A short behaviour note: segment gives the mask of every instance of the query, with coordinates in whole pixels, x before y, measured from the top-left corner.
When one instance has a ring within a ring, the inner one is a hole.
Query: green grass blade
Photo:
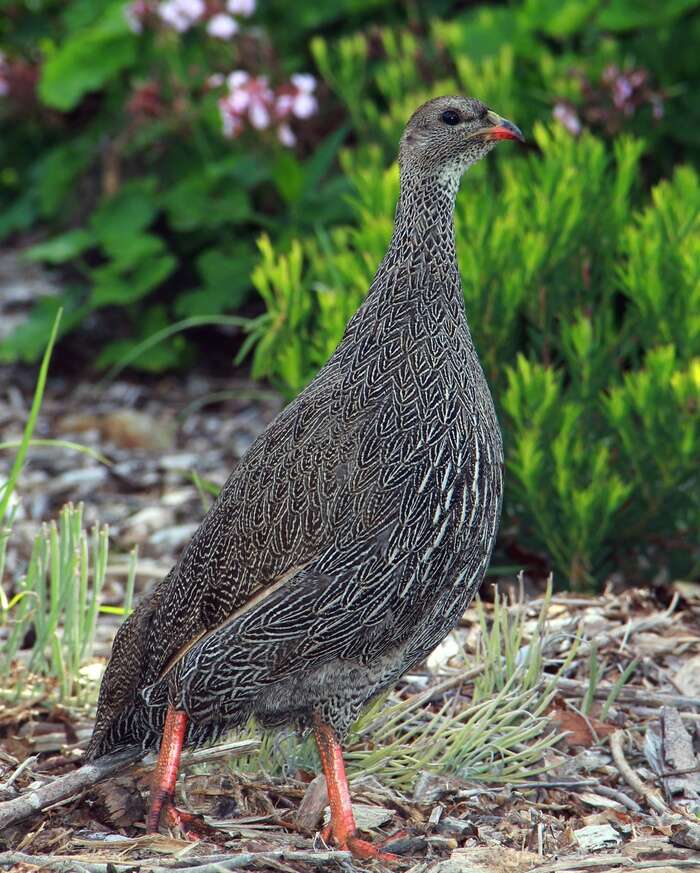
[[[41,405],[47,378],[50,359],[56,339],[63,309],[59,309],[55,318],[39,371],[31,407],[24,430],[21,442],[7,481],[0,492],[0,524],[6,517],[9,503],[16,486],[17,481],[22,469]]]
[[[112,462],[105,456],[93,448],[72,441],[53,439],[35,439],[33,438],[28,441],[28,448],[35,447],[52,447],[74,451],[84,454],[94,459],[107,466],[111,466]],[[13,440],[0,443],[0,450],[6,450],[20,447],[22,444],[22,440]]]

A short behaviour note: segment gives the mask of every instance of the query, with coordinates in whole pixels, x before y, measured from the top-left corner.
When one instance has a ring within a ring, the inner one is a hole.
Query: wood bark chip
[[[95,786],[91,793],[96,802],[92,812],[98,820],[115,828],[131,827],[134,823],[145,820],[146,808],[142,794],[138,789],[134,780],[131,776],[125,775]]]
[[[324,810],[329,802],[325,778],[324,774],[318,774],[309,784],[302,800],[294,817],[296,823],[301,829],[312,831],[317,828],[322,818]]]
[[[698,772],[698,760],[693,748],[693,741],[685,727],[678,711],[670,707],[663,707],[661,711],[662,744],[665,772],[675,771],[674,775],[664,777],[663,784],[667,798],[671,801],[677,794],[692,799],[700,798],[700,772]]]

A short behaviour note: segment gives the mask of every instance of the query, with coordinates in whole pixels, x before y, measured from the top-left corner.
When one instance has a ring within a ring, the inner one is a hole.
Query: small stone
[[[139,544],[147,540],[154,532],[169,528],[173,524],[174,514],[172,510],[162,506],[149,506],[140,510],[125,520],[121,540]]]
[[[681,668],[676,672],[673,678],[673,683],[682,694],[693,697],[700,696],[700,655],[696,655],[685,662]]]
[[[438,827],[438,832],[446,834],[453,834],[462,837],[476,835],[476,829],[473,823],[469,819],[464,820],[455,818],[450,816],[445,816],[440,821]]]
[[[54,494],[70,491],[73,500],[85,497],[106,481],[108,474],[104,467],[88,467],[69,470],[46,484],[48,492]]]
[[[581,849],[588,851],[597,851],[618,846],[623,841],[620,835],[611,825],[590,825],[573,831],[574,835]]]
[[[165,455],[159,459],[159,465],[161,469],[172,471],[192,470],[198,468],[201,460],[196,453],[182,452],[181,453]]]
[[[198,499],[198,493],[196,489],[191,487],[186,487],[173,490],[163,495],[161,501],[162,505],[175,507],[179,507],[190,501]]]
[[[191,538],[199,526],[197,522],[164,528],[150,537],[150,543],[168,551],[178,549],[184,546]]]
[[[695,851],[700,851],[700,824],[683,823],[670,837],[671,842],[675,845],[691,849]]]

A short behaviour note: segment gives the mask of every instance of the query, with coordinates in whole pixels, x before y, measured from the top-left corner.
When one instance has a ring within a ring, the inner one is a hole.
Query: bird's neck
[[[396,210],[394,232],[386,255],[380,267],[377,277],[382,273],[405,269],[429,279],[431,274],[444,280],[454,279],[459,285],[459,277],[456,260],[453,216],[458,180],[433,178],[402,179],[400,196]]]

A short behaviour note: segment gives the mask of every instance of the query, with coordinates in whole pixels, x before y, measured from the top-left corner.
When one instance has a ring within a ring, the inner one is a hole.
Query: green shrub
[[[697,49],[700,32],[699,0],[635,4],[622,0],[516,0],[506,6],[485,2],[476,6],[441,0],[406,7],[386,0],[342,0],[329,4],[301,0],[291,8],[282,0],[261,1],[252,24],[240,20],[239,36],[230,43],[207,35],[205,19],[178,33],[158,19],[162,0],[48,1],[11,5],[0,21],[0,237],[40,230],[48,238],[29,253],[32,258],[60,267],[66,285],[60,299],[38,301],[28,323],[0,345],[0,361],[39,359],[58,305],[63,306],[62,334],[76,330],[90,313],[119,310],[123,336],[105,344],[95,364],[106,367],[176,321],[241,309],[253,290],[249,275],[256,258],[255,240],[263,230],[277,246],[320,225],[329,230],[347,220],[345,176],[337,174],[336,151],[350,127],[359,167],[365,151],[379,145],[388,161],[408,115],[420,101],[438,92],[467,91],[479,96],[530,129],[561,109],[563,123],[585,125],[608,136],[625,129],[648,141],[647,169],[656,179],[680,156],[698,158],[700,113],[691,83],[700,73]],[[342,106],[320,89],[321,113],[311,126],[298,123],[300,143],[294,152],[284,149],[272,133],[248,131],[233,141],[224,138],[216,102],[222,90],[210,77],[240,67],[282,86],[292,71],[313,68],[313,63]],[[132,360],[135,366],[159,370],[188,362],[191,350],[182,335],[172,334],[148,355]]]
[[[40,225],[50,236],[30,249],[27,257],[62,269],[66,288],[60,296],[38,302],[28,322],[0,345],[0,361],[38,359],[57,308],[63,306],[62,334],[72,331],[91,313],[119,307],[130,334],[105,345],[95,364],[105,367],[175,320],[239,309],[249,297],[256,238],[263,229],[284,240],[291,226],[299,231],[343,217],[342,179],[323,185],[346,129],[304,133],[309,124],[300,118],[285,119],[287,137],[292,136],[289,119],[308,140],[294,153],[277,139],[280,94],[297,93],[289,77],[303,61],[294,55],[278,63],[266,33],[240,19],[241,41],[230,43],[207,34],[206,15],[181,34],[159,17],[160,0],[137,4],[116,0],[100,3],[72,2],[19,5],[0,27],[0,114],[4,129],[0,145],[0,239]],[[243,112],[229,130],[224,123],[227,88],[225,75],[246,62],[242,45],[253,40],[269,68],[249,70],[251,75],[272,74],[260,131]],[[188,361],[185,338],[175,335],[138,361],[140,367],[158,370]],[[136,31],[125,13],[137,6],[146,10]]]
[[[700,211],[697,174],[687,166],[654,188],[645,208],[635,213],[633,199],[643,144],[627,137],[616,140],[611,151],[589,134],[575,139],[561,129],[536,126],[532,135],[540,151],[524,158],[500,153],[495,175],[486,163],[474,167],[465,178],[456,209],[457,242],[466,306],[476,343],[498,403],[505,434],[508,472],[504,530],[513,530],[519,542],[547,553],[565,580],[578,587],[590,586],[620,553],[639,553],[652,542],[674,548],[679,568],[689,569],[695,532],[700,526],[699,478],[700,436],[697,411],[700,406],[697,249],[700,239]],[[277,380],[290,394],[297,392],[325,361],[341,337],[346,320],[359,305],[390,237],[398,180],[396,166],[385,169],[381,152],[374,150],[359,159],[345,154],[343,162],[355,192],[350,201],[355,223],[293,243],[290,252],[278,251],[263,240],[261,259],[253,275],[268,309],[257,325],[254,373]]]

